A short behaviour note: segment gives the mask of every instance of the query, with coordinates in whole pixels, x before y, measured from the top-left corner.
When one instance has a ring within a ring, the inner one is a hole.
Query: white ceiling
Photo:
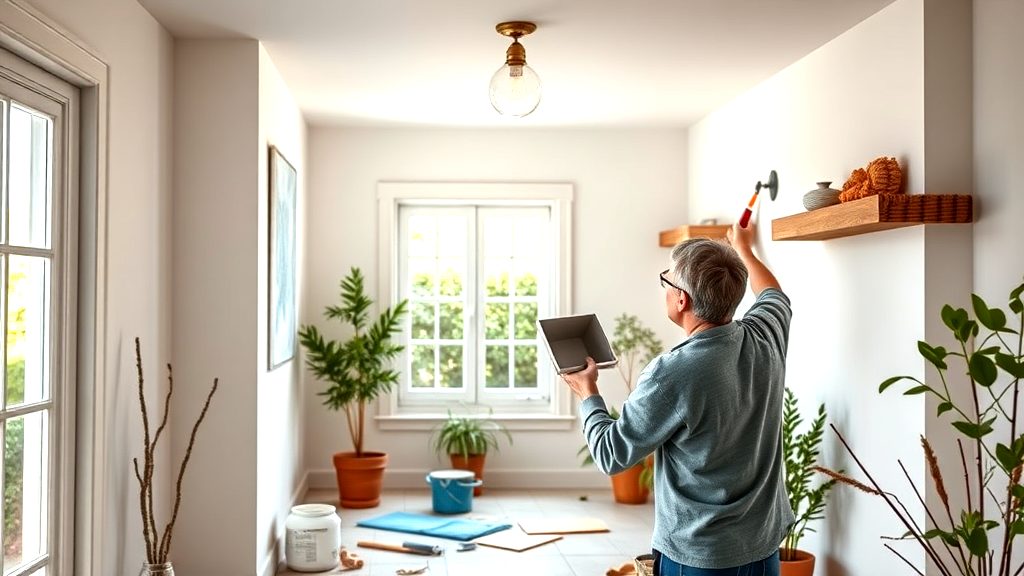
[[[894,0],[505,0],[154,0],[138,0],[175,36],[181,38],[253,38],[262,41],[309,122],[316,124],[468,126],[686,126],[857,24]],[[528,61],[543,83],[542,103],[532,115],[518,120],[501,117],[490,107],[487,88],[491,76],[502,64],[509,41],[495,32],[494,25],[505,20],[529,20],[539,24],[536,32],[523,39]]]

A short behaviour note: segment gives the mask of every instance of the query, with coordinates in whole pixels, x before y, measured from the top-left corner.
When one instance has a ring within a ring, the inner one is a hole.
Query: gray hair
[[[718,324],[723,324],[730,321],[745,292],[748,276],[748,271],[736,252],[732,247],[724,243],[704,238],[696,238],[684,241],[674,247],[671,254],[672,266],[670,271],[677,283],[692,299],[694,314],[700,319]]]

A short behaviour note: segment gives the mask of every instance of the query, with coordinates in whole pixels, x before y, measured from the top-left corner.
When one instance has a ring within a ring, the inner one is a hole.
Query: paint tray
[[[539,330],[557,372],[563,374],[579,371],[585,368],[587,355],[592,357],[599,368],[607,368],[617,365],[617,360],[595,313],[571,316],[552,318],[538,320]]]

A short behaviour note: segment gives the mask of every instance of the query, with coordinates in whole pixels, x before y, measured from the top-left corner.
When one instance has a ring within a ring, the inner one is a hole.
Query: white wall
[[[896,462],[901,458],[918,487],[926,484],[917,436],[925,432],[928,412],[921,397],[903,397],[894,391],[879,397],[876,385],[896,373],[924,377],[925,369],[916,352],[916,340],[934,336],[937,308],[949,298],[962,300],[970,285],[970,227],[917,227],[821,242],[771,242],[770,220],[803,210],[800,197],[819,180],[832,180],[838,189],[852,170],[881,155],[895,156],[906,170],[908,193],[970,193],[970,152],[970,94],[945,92],[950,80],[937,77],[940,70],[961,85],[971,73],[944,49],[970,46],[969,15],[963,19],[963,2],[955,3],[960,15],[936,12],[937,4],[921,0],[900,0],[706,118],[690,129],[690,212],[692,218],[737,216],[754,182],[777,169],[782,186],[776,203],[761,199],[758,235],[762,254],[794,301],[794,316],[790,339],[787,384],[800,396],[802,409],[808,414],[824,401],[830,417],[881,485],[900,494],[920,522],[922,514]],[[882,501],[841,487],[833,493],[824,522],[801,545],[819,556],[817,574],[886,574],[906,571],[902,561],[882,548],[878,535],[900,535],[905,531]],[[864,479],[831,432],[826,437],[825,463]],[[920,567],[924,556],[915,543],[897,548]],[[946,48],[934,39],[945,33]]]
[[[306,302],[302,323],[316,323],[337,337],[341,327],[327,326],[321,313],[326,305],[336,304],[338,282],[352,265],[363,268],[369,294],[377,294],[377,264],[376,185],[378,181],[554,181],[574,183],[573,305],[576,312],[595,312],[607,322],[620,313],[636,314],[670,346],[682,336],[665,317],[662,295],[655,276],[666,266],[669,251],[658,247],[658,231],[686,223],[685,177],[686,153],[685,132],[674,130],[451,130],[312,128],[309,145],[309,210],[306,232],[307,255]],[[489,485],[500,485],[504,478],[537,486],[556,485],[608,487],[608,481],[592,469],[580,469],[576,452],[583,442],[579,427],[564,431],[516,431],[513,445],[488,456],[487,475]],[[313,484],[332,486],[331,454],[351,449],[342,414],[325,409],[315,393],[323,387],[306,372],[305,456]],[[450,465],[439,462],[429,450],[427,432],[380,431],[372,422],[367,429],[366,447],[391,453],[385,485],[401,478],[422,478],[422,472]],[[600,384],[612,400],[621,404],[626,389],[612,370],[602,373]]]
[[[110,381],[103,383],[107,388],[107,429],[99,432],[107,441],[107,480],[104,515],[104,549],[92,551],[102,555],[103,574],[135,574],[145,557],[136,485],[131,466],[131,457],[142,455],[142,425],[138,407],[133,344],[134,337],[141,337],[147,381],[147,394],[153,406],[166,389],[164,366],[170,358],[170,288],[171,118],[173,38],[134,0],[30,0],[31,4],[95,52],[110,68],[108,141],[107,266],[106,364]],[[157,492],[164,494],[169,487],[169,442],[163,441],[157,462]],[[168,507],[165,498],[156,502],[157,515],[165,519]]]
[[[173,354],[178,386],[173,403],[176,417],[172,423],[175,461],[184,455],[193,421],[215,376],[220,384],[191,455],[184,498],[175,532],[175,570],[198,576],[251,576],[257,568],[256,514],[257,488],[257,409],[259,329],[260,196],[259,113],[259,71],[258,44],[254,41],[218,41],[178,40],[175,53],[174,212],[174,285]]]
[[[303,496],[306,467],[303,460],[303,391],[300,380],[301,363],[295,359],[267,372],[268,313],[269,189],[268,145],[274,145],[297,171],[296,241],[298,306],[301,312],[304,248],[306,157],[306,129],[305,122],[287,87],[261,44],[259,50],[259,139],[257,153],[259,158],[257,199],[258,247],[257,255],[258,329],[256,357],[258,405],[257,410],[257,491],[256,506],[257,574],[274,575],[284,549],[284,522],[295,500]]]

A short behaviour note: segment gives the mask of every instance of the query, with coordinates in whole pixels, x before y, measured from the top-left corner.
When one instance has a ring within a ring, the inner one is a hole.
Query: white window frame
[[[50,262],[50,290],[48,302],[48,354],[45,370],[49,388],[49,399],[34,404],[18,406],[8,411],[8,417],[15,417],[42,409],[50,413],[47,432],[49,444],[46,496],[47,555],[15,572],[35,574],[44,565],[48,574],[70,574],[75,497],[76,358],[77,308],[79,91],[66,82],[26,62],[14,54],[0,48],[0,72],[4,85],[1,93],[53,118],[52,131],[51,203],[49,219],[51,234],[49,248],[35,248],[3,246],[0,251],[12,255],[47,257]],[[0,305],[6,306],[6,299],[0,299]],[[6,282],[7,268],[1,277]]]
[[[378,287],[378,302],[386,306],[398,301],[399,279],[395,273],[399,260],[399,208],[404,205],[458,206],[471,205],[529,206],[546,206],[551,210],[552,236],[557,239],[559,249],[552,255],[552,315],[565,315],[571,312],[571,255],[573,186],[569,183],[509,183],[379,182],[378,187],[379,248]],[[550,401],[545,409],[534,411],[499,411],[494,417],[513,430],[565,430],[573,428],[575,418],[568,388],[552,381]],[[399,406],[397,390],[379,400],[376,421],[381,430],[429,430],[441,419],[446,417],[446,407],[434,403],[423,406]],[[543,345],[538,352],[539,358],[547,355]]]
[[[78,320],[78,333],[65,335],[70,352],[77,353],[77,362],[66,362],[61,377],[76,382],[75,426],[63,430],[64,445],[75,448],[75,481],[60,489],[74,498],[74,510],[61,510],[60,522],[65,544],[55,565],[55,575],[97,576],[109,574],[114,562],[109,541],[118,539],[117,533],[108,538],[110,513],[106,504],[111,488],[107,478],[108,461],[107,390],[107,222],[109,67],[96,53],[58,23],[25,0],[0,0],[0,46],[66,81],[80,89],[79,156],[69,156],[73,168],[70,181],[79,187],[77,198],[69,197],[78,203],[78,235],[68,234],[65,239],[79,241],[77,262],[70,262],[68,285],[77,287],[79,309],[66,311]]]

